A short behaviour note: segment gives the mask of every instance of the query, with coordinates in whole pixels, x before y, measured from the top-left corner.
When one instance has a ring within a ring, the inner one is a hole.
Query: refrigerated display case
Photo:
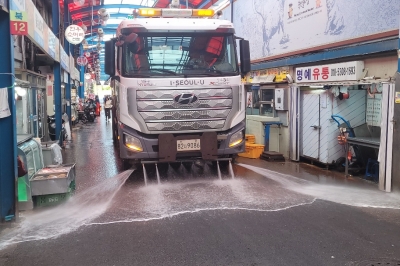
[[[72,190],[74,190],[75,172],[75,164],[62,164],[61,152],[54,152],[54,145],[61,149],[56,143],[42,142],[38,139],[34,139],[31,134],[21,134],[17,136],[18,145],[17,147],[18,153],[28,174],[18,178],[17,184],[18,202],[18,206],[19,210],[29,210],[33,208],[38,199],[41,201],[49,199],[46,197],[41,197],[45,195],[57,195],[66,194],[70,195]],[[44,158],[44,152],[46,156]]]
[[[26,175],[18,178],[17,186],[18,188],[18,196],[19,210],[29,210],[33,208],[32,196],[30,182],[36,172],[43,168],[43,159],[42,154],[41,147],[40,143],[33,139],[31,134],[21,134],[17,136],[17,145],[18,155],[22,160],[27,171]]]

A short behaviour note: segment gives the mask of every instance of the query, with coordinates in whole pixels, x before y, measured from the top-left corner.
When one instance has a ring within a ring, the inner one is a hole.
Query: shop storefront
[[[256,144],[260,144],[265,145],[264,150],[281,153],[284,157],[289,157],[289,132],[288,128],[289,94],[289,84],[287,78],[289,67],[255,71],[249,74],[246,80],[247,95],[246,96],[246,134],[250,134],[255,136]]]
[[[292,124],[291,133],[291,146],[296,148],[299,157],[312,162],[317,162],[344,172],[348,174],[355,174],[380,183],[380,189],[384,188],[386,177],[391,175],[391,163],[385,159],[387,154],[391,152],[391,140],[393,132],[389,132],[387,120],[390,112],[390,105],[386,104],[390,102],[394,92],[394,85],[390,77],[382,79],[382,73],[374,73],[370,70],[377,69],[376,62],[365,62],[362,60],[339,63],[299,67],[293,69],[297,87],[292,100],[293,112],[298,114],[298,120]],[[386,186],[386,190],[390,191],[390,186]]]

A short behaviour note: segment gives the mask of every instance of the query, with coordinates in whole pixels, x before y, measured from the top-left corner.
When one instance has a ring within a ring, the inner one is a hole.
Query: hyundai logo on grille
[[[189,93],[183,93],[174,97],[174,101],[179,104],[190,104],[195,102],[199,99],[198,98],[195,94]]]

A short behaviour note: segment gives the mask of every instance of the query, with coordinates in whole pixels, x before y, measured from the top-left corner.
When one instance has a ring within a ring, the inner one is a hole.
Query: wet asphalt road
[[[145,187],[141,171],[134,171],[126,181],[129,173],[122,173],[122,166],[116,157],[118,150],[114,148],[111,137],[111,125],[100,118],[93,124],[81,125],[73,130],[73,141],[64,153],[64,163],[76,162],[77,181],[77,192],[72,201],[55,208],[38,209],[31,213],[24,213],[20,224],[4,229],[0,235],[0,265],[400,265],[400,196],[394,193],[388,194],[378,191],[376,185],[354,178],[344,180],[341,174],[333,173],[294,163],[268,163],[263,161],[240,159],[239,164],[235,165],[236,179],[231,179],[227,171],[223,171],[223,180],[219,180],[214,168],[207,166],[202,170],[195,168],[163,169],[159,186],[153,170],[149,169],[149,185]]]

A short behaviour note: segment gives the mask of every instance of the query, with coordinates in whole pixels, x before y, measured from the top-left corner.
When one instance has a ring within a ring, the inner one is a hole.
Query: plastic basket
[[[69,188],[67,193],[52,194],[36,196],[33,197],[34,205],[36,207],[45,207],[57,205],[67,201],[74,193],[75,189],[75,181],[72,181]]]
[[[264,150],[264,145],[246,143],[246,149],[245,153],[239,153],[238,155],[242,157],[256,159],[260,157]]]
[[[246,142],[250,144],[254,144],[255,142],[255,135],[246,134],[245,137]]]
[[[69,199],[69,198],[71,195],[71,193],[64,193],[62,194],[53,194],[37,196],[34,197],[34,202],[36,207],[44,207],[57,205],[64,202]]]

